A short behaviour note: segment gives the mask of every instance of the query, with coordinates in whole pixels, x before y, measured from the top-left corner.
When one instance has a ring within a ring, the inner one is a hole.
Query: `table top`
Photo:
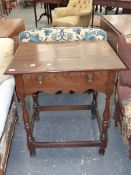
[[[114,51],[112,49],[110,45],[105,41],[75,41],[71,42],[66,42],[46,43],[48,44],[40,43],[31,43],[29,42],[25,43],[21,43],[15,54],[14,58],[9,66],[6,71],[5,74],[21,74],[30,73],[51,72],[78,71],[85,71],[106,70],[117,70],[126,69],[126,67],[121,61]]]
[[[62,0],[29,0],[32,2],[36,2],[36,3],[38,2],[42,2],[54,4],[61,4],[62,2]]]
[[[95,1],[106,1],[109,2],[107,1],[114,2],[131,2],[131,0],[92,0]]]
[[[108,6],[106,5],[111,6],[114,7],[112,6],[119,7],[129,9],[131,9],[131,0],[93,0],[93,3],[99,5]]]
[[[102,18],[103,18],[116,30],[121,34],[124,35],[131,34],[131,15],[103,15]]]
[[[97,1],[102,2],[106,1],[105,2],[105,3],[116,2],[116,3],[123,2],[123,3],[126,2],[131,2],[131,0],[92,0],[95,2],[99,2]],[[36,0],[36,1],[37,1],[38,0]]]

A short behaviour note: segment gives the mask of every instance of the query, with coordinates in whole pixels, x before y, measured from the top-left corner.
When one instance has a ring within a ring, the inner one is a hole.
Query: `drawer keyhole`
[[[43,78],[40,74],[37,78],[38,82],[38,84],[42,84]]]
[[[89,73],[87,74],[88,78],[88,82],[92,82],[93,81],[93,77],[92,73]]]

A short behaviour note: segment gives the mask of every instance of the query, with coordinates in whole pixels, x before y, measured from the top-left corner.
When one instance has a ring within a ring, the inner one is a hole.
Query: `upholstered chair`
[[[4,175],[6,170],[7,162],[9,154],[10,146],[11,146],[11,142],[14,131],[16,120],[16,103],[14,99],[15,83],[14,77],[9,75],[4,75],[4,73],[7,67],[11,61],[13,57],[14,51],[14,42],[12,39],[8,38],[0,38],[0,175]]]
[[[131,36],[120,36],[118,40],[118,54],[127,67],[127,70],[124,70],[120,71],[119,78],[117,86],[117,99],[114,116],[116,126],[120,126],[121,131],[123,140],[129,150],[129,159],[131,159]]]
[[[89,23],[91,19],[92,9],[92,0],[70,0],[67,7],[54,8],[56,9],[54,10],[55,14],[53,18],[53,22],[52,25],[56,27],[58,26],[59,27],[88,27]]]

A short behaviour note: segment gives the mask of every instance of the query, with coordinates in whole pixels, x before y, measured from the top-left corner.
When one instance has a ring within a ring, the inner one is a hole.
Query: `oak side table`
[[[99,153],[103,155],[107,146],[108,134],[107,130],[110,116],[109,110],[110,102],[110,98],[114,90],[115,79],[116,75],[116,71],[126,69],[125,65],[124,65],[106,41],[76,41],[78,42],[47,43],[49,44],[37,43],[21,43],[19,47],[16,52],[13,60],[7,69],[5,74],[10,74],[14,75],[16,82],[16,87],[18,96],[21,101],[23,112],[23,119],[27,136],[27,143],[29,151],[31,156],[35,155],[35,148],[58,147],[74,147],[99,146]],[[83,110],[87,110],[92,110],[90,111],[94,114],[99,127],[100,132],[100,136],[99,140],[77,141],[55,142],[36,142],[33,133],[33,124],[35,120],[39,119],[39,112],[42,111]],[[83,93],[89,89],[94,89],[93,100],[91,105],[78,105],[56,106],[39,106],[36,93],[41,91],[42,92],[53,94],[59,91],[66,93],[70,92],[72,90],[77,93]],[[105,108],[103,113],[102,122],[97,110],[96,96],[96,92],[104,92],[106,95]],[[27,111],[25,99],[26,95],[32,95],[34,102],[34,115],[32,116],[32,120],[30,120],[29,115]]]

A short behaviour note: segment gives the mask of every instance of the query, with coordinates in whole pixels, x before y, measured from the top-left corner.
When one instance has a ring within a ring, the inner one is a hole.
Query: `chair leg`
[[[115,12],[116,16],[119,12],[119,8],[117,7]]]
[[[40,118],[39,117],[39,108],[38,97],[38,93],[36,93],[32,95],[33,101],[33,117],[37,122]]]
[[[100,14],[102,11],[102,5],[100,5]]]
[[[49,5],[49,16],[51,24],[52,24],[52,10]]]
[[[99,11],[98,10],[98,5],[95,5],[95,12]]]

